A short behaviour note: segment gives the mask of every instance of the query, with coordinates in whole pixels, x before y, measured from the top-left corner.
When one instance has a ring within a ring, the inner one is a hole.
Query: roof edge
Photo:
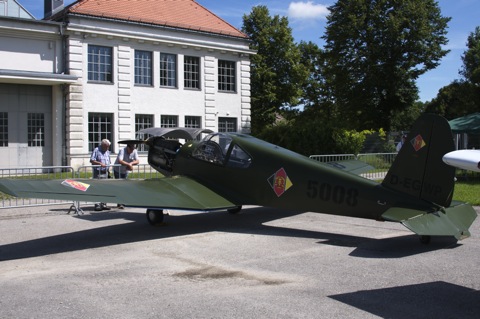
[[[96,14],[76,13],[68,12],[67,15],[70,16],[84,17],[95,18],[103,20],[116,21],[121,21],[131,23],[153,26],[157,26],[167,28],[189,31],[199,32],[207,34],[212,34],[230,37],[233,38],[249,40],[248,36],[242,32],[237,32],[243,36],[236,35],[232,32],[224,32],[220,30],[198,27],[191,25],[187,25],[179,23],[173,23],[165,21],[164,23],[159,23],[152,20],[144,19],[146,20],[131,19],[128,17],[123,17],[120,15],[104,16],[94,15]]]

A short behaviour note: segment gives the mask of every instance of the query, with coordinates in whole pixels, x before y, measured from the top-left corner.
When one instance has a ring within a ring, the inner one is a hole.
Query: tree
[[[441,88],[435,98],[427,104],[426,111],[431,113],[435,113],[441,115],[450,120],[459,117],[472,113],[478,112],[480,104],[480,88],[469,82],[456,80],[446,86]]]
[[[463,63],[463,67],[460,73],[465,79],[467,81],[475,85],[480,86],[480,27],[477,26],[474,32],[469,35],[467,42],[467,49],[462,57]]]
[[[255,135],[267,125],[275,122],[275,115],[283,109],[298,105],[302,85],[307,75],[306,69],[300,63],[300,52],[294,41],[291,29],[288,25],[288,19],[277,15],[271,18],[267,6],[255,6],[249,15],[244,15],[242,31],[250,37],[251,43],[250,48],[258,52],[251,57],[251,114],[252,133]]]
[[[415,82],[420,75],[438,66],[440,59],[449,52],[441,48],[447,43],[446,30],[450,18],[442,17],[437,1],[430,0],[339,0],[330,9],[325,36],[328,67],[326,75],[332,85],[333,96],[339,112],[352,129],[380,129],[390,130],[392,116],[411,106],[418,98],[418,89]]]
[[[426,111],[439,114],[449,119],[452,119],[476,112],[480,109],[480,27],[476,27],[474,32],[469,35],[467,42],[467,48],[462,57],[463,65],[459,73],[463,76],[463,79],[454,81],[448,85],[440,89],[436,97],[431,101],[427,105]]]
[[[301,62],[305,67],[308,73],[307,79],[303,87],[303,92],[301,102],[306,109],[311,108],[318,108],[324,103],[325,78],[323,77],[324,61],[324,57],[323,50],[316,44],[310,41],[308,42],[301,41],[298,47],[301,54]]]
[[[392,115],[391,120],[391,130],[396,131],[408,130],[415,121],[425,110],[425,103],[420,101],[416,101],[410,106],[405,109],[398,112]]]
[[[301,41],[298,47],[301,53],[301,62],[305,67],[308,73],[308,76],[304,85],[303,86],[303,92],[301,100],[301,103],[304,107],[304,111],[308,113],[315,113],[323,115],[326,119],[331,121],[335,115],[334,105],[331,96],[330,87],[325,76],[325,71],[327,62],[325,52],[314,43]]]

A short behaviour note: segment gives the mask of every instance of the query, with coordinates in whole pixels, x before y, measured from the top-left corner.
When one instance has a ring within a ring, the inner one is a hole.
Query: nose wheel
[[[164,215],[163,210],[151,209],[147,209],[146,213],[146,217],[149,223],[154,226],[157,226],[163,223],[164,217]]]

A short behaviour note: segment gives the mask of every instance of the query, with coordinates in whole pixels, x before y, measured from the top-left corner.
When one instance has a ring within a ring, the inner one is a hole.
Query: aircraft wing
[[[470,236],[468,229],[478,215],[471,205],[459,202],[455,202],[451,207],[441,209],[435,212],[427,212],[419,210],[410,209],[397,207],[393,207],[387,210],[382,216],[385,220],[399,222],[418,235],[437,236],[453,236],[460,240]]]
[[[475,172],[480,172],[480,150],[473,150],[467,149],[469,150],[460,150],[452,151],[444,155],[442,159],[446,164],[463,169],[468,170],[477,171]]]
[[[139,180],[109,180],[81,179],[53,180],[28,180],[0,179],[0,191],[16,197],[67,200],[93,202],[121,203],[127,206],[189,210],[199,210],[203,211],[230,208],[237,206],[203,185],[187,177],[179,176],[155,179]]]

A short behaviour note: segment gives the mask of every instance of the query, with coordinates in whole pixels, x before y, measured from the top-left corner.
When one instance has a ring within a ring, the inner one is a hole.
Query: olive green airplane
[[[153,135],[144,141],[133,140],[122,143],[143,143],[149,146],[148,163],[166,176],[162,178],[141,180],[109,180],[79,179],[57,180],[22,180],[0,179],[0,191],[17,197],[46,198],[90,202],[123,203],[127,206],[147,208],[147,219],[152,225],[163,222],[163,209],[206,211],[226,210],[232,213],[238,213],[244,205],[256,205],[300,211],[306,211],[384,221],[399,222],[418,235],[423,243],[428,243],[432,236],[453,236],[458,240],[471,236],[468,229],[478,215],[470,204],[452,201],[455,169],[442,161],[443,155],[455,149],[449,123],[442,117],[425,113],[414,124],[392,166],[381,184],[358,175],[366,165],[357,161],[340,162],[325,164],[245,134],[235,133],[217,133],[199,129],[170,129],[150,128],[141,132]],[[208,134],[201,140],[194,139],[199,133]],[[188,140],[182,145],[179,139]]]

